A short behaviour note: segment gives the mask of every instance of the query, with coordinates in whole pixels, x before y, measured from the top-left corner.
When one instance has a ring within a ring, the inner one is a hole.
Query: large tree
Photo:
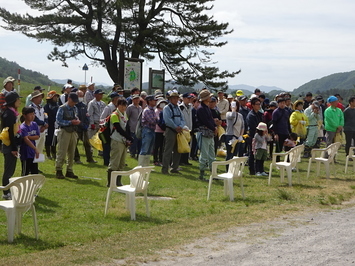
[[[105,67],[114,83],[119,81],[118,55],[121,48],[126,57],[150,60],[158,57],[170,75],[178,84],[191,85],[198,82],[202,82],[211,87],[225,86],[225,78],[236,76],[237,72],[220,71],[216,64],[211,58],[213,54],[212,49],[224,46],[227,42],[218,40],[233,31],[228,29],[228,23],[219,23],[210,15],[213,5],[208,5],[211,0],[86,0],[23,0],[33,10],[37,10],[36,15],[29,13],[21,14],[0,8],[0,16],[6,24],[5,29],[22,33],[41,42],[46,41],[52,42],[54,46],[53,50],[47,57],[51,60],[60,60],[63,66],[67,66],[66,59],[84,55],[93,61]]]

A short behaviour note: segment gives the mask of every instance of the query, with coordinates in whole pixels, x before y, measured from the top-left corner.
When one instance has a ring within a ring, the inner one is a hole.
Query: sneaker
[[[78,164],[83,164],[80,160],[76,160],[75,163]]]
[[[263,176],[262,173],[258,172],[257,171],[256,176]]]
[[[64,179],[65,178],[61,170],[57,170],[56,173],[56,178],[59,179]]]
[[[268,176],[268,173],[264,172],[262,172],[261,175],[264,176]]]
[[[75,179],[79,179],[77,178],[79,177],[72,172],[66,172],[65,178],[66,177]]]
[[[12,200],[11,193],[10,192],[8,193],[3,195],[2,198],[6,200]]]

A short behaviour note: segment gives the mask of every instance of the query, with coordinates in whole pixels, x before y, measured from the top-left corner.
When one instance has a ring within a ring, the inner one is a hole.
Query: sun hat
[[[234,98],[232,94],[228,94],[227,99],[233,99]]]
[[[260,122],[256,128],[256,129],[264,131],[268,130],[267,129],[267,125],[265,123],[261,122]]]
[[[52,99],[55,95],[59,96],[59,94],[55,93],[57,92],[53,90],[49,92],[48,93],[46,99]]]
[[[204,101],[208,99],[213,96],[214,96],[209,90],[205,89],[206,90],[202,90],[199,95],[199,97],[200,101]]]
[[[17,92],[13,91],[12,91],[8,93],[7,93],[5,97],[5,101],[4,105],[7,105],[15,102],[18,98],[22,98],[23,97],[19,96]]]
[[[180,97],[179,93],[174,91],[173,91],[169,93],[168,92],[167,98],[176,97]]]
[[[43,97],[44,95],[44,93],[40,92],[42,91],[36,90],[31,93],[31,97],[30,100],[31,100],[42,95]]]
[[[15,79],[11,76],[7,77],[6,80],[5,78],[3,82],[3,86],[4,88],[6,84],[10,82],[13,83],[14,83]]]
[[[244,95],[244,92],[241,90],[237,90],[236,95],[237,96],[239,97],[240,96]]]

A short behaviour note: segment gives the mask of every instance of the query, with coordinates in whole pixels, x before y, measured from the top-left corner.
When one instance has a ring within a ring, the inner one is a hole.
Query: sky
[[[216,49],[213,59],[221,70],[235,71],[242,69],[241,73],[234,78],[228,79],[229,85],[245,84],[251,86],[275,86],[285,90],[292,90],[310,81],[335,73],[351,71],[355,69],[355,50],[353,46],[355,42],[355,1],[351,0],[258,0],[216,0],[212,11],[215,19],[220,22],[228,22],[234,32],[219,40],[229,42],[226,46]],[[50,43],[40,43],[21,34],[7,31],[0,28],[0,57],[13,61],[26,68],[43,73],[52,79],[65,79],[70,78],[76,81],[84,83],[85,73],[82,68],[85,63],[90,64],[89,60],[83,57],[77,60],[73,59],[68,61],[69,68],[62,67],[60,62],[50,62],[47,57],[53,47]],[[86,73],[86,82],[91,80],[108,84],[113,84],[105,69],[89,65],[89,69]],[[21,0],[0,0],[0,7],[21,13],[28,11],[28,7]],[[161,69],[159,61],[143,62],[143,82],[148,81],[148,68]]]

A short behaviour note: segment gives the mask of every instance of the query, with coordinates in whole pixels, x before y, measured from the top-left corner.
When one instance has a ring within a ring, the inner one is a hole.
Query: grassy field
[[[59,180],[55,178],[54,161],[48,160],[40,165],[40,169],[45,172],[46,182],[36,201],[39,229],[39,240],[35,240],[31,214],[27,213],[24,218],[22,234],[16,237],[13,244],[8,244],[5,212],[0,215],[0,264],[51,265],[62,265],[107,263],[120,259],[127,259],[128,263],[138,263],[144,261],[146,257],[155,258],[154,252],[164,248],[174,249],[174,247],[200,237],[235,226],[272,219],[279,216],[304,211],[315,211],[331,208],[341,208],[343,202],[353,198],[355,191],[355,179],[351,170],[348,175],[344,175],[344,164],[345,156],[342,150],[337,157],[337,177],[326,180],[324,170],[317,179],[313,171],[309,179],[306,178],[307,163],[305,159],[300,164],[301,184],[297,182],[296,173],[294,173],[294,187],[288,187],[286,183],[281,184],[278,171],[274,171],[271,187],[267,185],[267,178],[245,175],[244,179],[246,199],[242,200],[237,181],[235,184],[235,201],[231,202],[223,193],[223,181],[214,181],[212,188],[210,201],[206,201],[208,183],[199,181],[197,163],[193,161],[193,166],[183,168],[182,175],[174,174],[169,176],[161,174],[158,166],[151,176],[148,196],[161,197],[171,197],[171,200],[150,200],[151,218],[146,217],[143,198],[137,199],[137,221],[131,221],[129,212],[125,208],[125,196],[117,193],[112,194],[108,215],[104,218],[104,211],[106,192],[106,170],[100,157],[96,157],[98,164],[75,165],[74,172],[80,176],[79,180]],[[137,165],[137,160],[127,158],[127,170]],[[20,174],[20,164],[17,165],[16,177]],[[82,162],[86,162],[81,145]],[[127,183],[129,178],[125,178],[122,182]],[[0,155],[0,164],[4,161]]]
[[[103,165],[101,157],[95,157],[97,164],[74,165],[74,172],[80,176],[78,180],[59,180],[55,178],[54,161],[48,160],[38,166],[46,177],[46,181],[36,200],[36,205],[39,228],[39,240],[34,239],[34,230],[30,213],[26,213],[23,220],[22,234],[16,237],[13,244],[7,243],[7,233],[5,212],[0,212],[0,265],[61,265],[113,263],[124,258],[128,264],[138,264],[147,259],[160,259],[156,252],[165,248],[170,249],[203,236],[207,236],[234,226],[239,226],[255,222],[260,222],[305,211],[317,211],[344,207],[342,203],[355,197],[355,179],[352,171],[344,175],[345,154],[343,147],[337,158],[337,176],[327,180],[323,169],[319,177],[315,177],[313,166],[310,178],[306,179],[307,160],[303,159],[299,166],[302,181],[298,184],[295,172],[293,187],[288,187],[286,183],[281,184],[278,172],[274,170],[271,187],[267,185],[267,178],[248,175],[245,168],[244,182],[246,199],[242,199],[238,183],[235,182],[235,201],[231,202],[223,193],[223,181],[214,181],[212,188],[210,201],[206,200],[208,183],[198,181],[198,166],[196,161],[189,167],[183,167],[182,175],[174,174],[168,176],[160,173],[160,167],[156,167],[156,171],[152,173],[148,194],[155,198],[149,201],[151,213],[151,218],[146,217],[144,203],[142,198],[137,199],[137,221],[131,221],[129,212],[125,208],[125,196],[117,193],[112,194],[108,215],[104,218],[104,209],[107,190],[106,185],[106,169]],[[136,159],[127,158],[127,171],[138,164]],[[33,86],[28,85],[28,89],[21,89],[21,96],[27,96]],[[87,162],[80,145],[81,161]],[[15,175],[20,176],[20,160]],[[158,200],[159,197],[170,197],[172,200]],[[0,165],[3,165],[3,156],[0,155]],[[122,183],[128,183],[127,176]],[[270,160],[265,163],[267,169]]]

